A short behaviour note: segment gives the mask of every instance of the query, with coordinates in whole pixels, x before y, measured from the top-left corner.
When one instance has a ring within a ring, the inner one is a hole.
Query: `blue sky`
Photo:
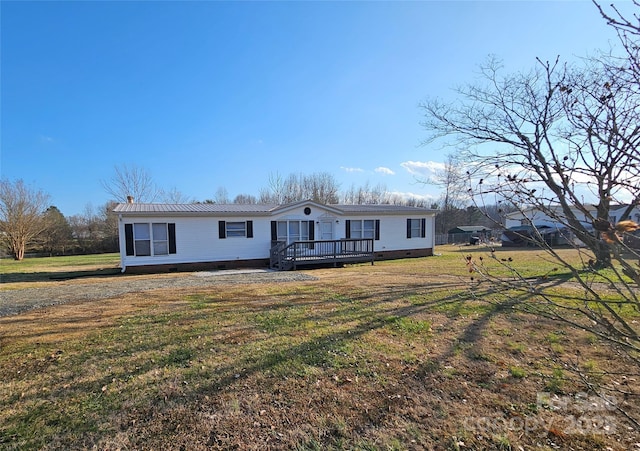
[[[177,190],[197,200],[212,199],[220,186],[232,197],[241,193],[257,195],[268,183],[269,174],[330,172],[343,187],[383,184],[392,192],[437,198],[439,190],[416,180],[428,176],[428,169],[443,161],[448,150],[419,145],[426,138],[418,103],[430,97],[450,97],[454,86],[474,80],[476,67],[490,54],[498,55],[512,70],[529,69],[536,59],[577,59],[616,40],[590,1],[394,2],[6,2],[1,2],[1,176],[12,180],[19,179],[50,194],[52,202],[67,216],[81,213],[89,203],[96,208],[110,199],[99,182],[112,176],[116,164],[145,168],[162,188]]]

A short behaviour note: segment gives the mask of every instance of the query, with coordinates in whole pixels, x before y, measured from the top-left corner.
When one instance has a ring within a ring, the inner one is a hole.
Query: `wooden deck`
[[[336,266],[343,263],[354,262],[369,262],[374,263],[374,239],[342,239],[341,240],[297,241],[288,245],[284,242],[275,242],[271,248],[270,257],[270,268],[281,270],[296,270],[298,266],[323,265],[332,264]]]

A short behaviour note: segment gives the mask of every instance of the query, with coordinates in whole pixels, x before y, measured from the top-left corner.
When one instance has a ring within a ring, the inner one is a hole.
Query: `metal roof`
[[[180,204],[161,204],[139,203],[120,203],[114,208],[114,212],[119,213],[268,213],[278,205],[256,204],[216,204],[202,203]]]
[[[179,204],[135,203],[121,203],[116,205],[113,211],[116,213],[153,214],[242,214],[269,215],[293,206],[304,205],[308,202],[303,201],[285,205],[269,204],[217,204],[201,203]],[[349,205],[334,204],[330,205],[324,205],[309,201],[310,204],[314,204],[320,208],[324,206],[329,209],[351,214],[364,213],[390,214],[395,213],[433,213],[437,211],[424,208],[385,204]]]
[[[483,226],[458,226],[449,230],[448,233],[452,233],[451,231],[456,229],[460,230],[464,232],[470,232],[485,231],[489,231],[492,229],[491,228]]]
[[[398,213],[405,212],[414,213],[437,212],[434,210],[418,207],[384,204],[374,204],[352,205],[347,205],[337,204],[332,206],[346,213]]]

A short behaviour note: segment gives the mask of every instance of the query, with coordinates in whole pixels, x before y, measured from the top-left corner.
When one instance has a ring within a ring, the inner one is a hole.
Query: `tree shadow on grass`
[[[107,268],[101,269],[79,271],[56,271],[44,272],[22,273],[0,273],[0,283],[38,282],[42,282],[61,281],[89,277],[94,277],[98,278],[103,277],[110,277],[122,274],[120,268]]]
[[[175,374],[176,388],[167,388],[166,380],[148,400],[149,415],[141,415],[140,407],[122,408],[122,424],[130,424],[133,419],[143,428],[153,420],[154,414],[166,415],[166,426],[173,430],[186,419],[171,416],[171,412],[193,405],[212,407],[224,401],[224,395],[235,396],[243,391],[248,378],[255,376],[268,383],[259,389],[261,402],[274,401],[281,394],[283,376],[287,376],[294,386],[302,384],[304,377],[296,373],[297,369],[311,368],[322,372],[324,379],[342,370],[354,371],[370,362],[360,362],[360,355],[347,356],[353,367],[342,366],[340,353],[369,333],[389,329],[389,318],[406,318],[443,311],[456,328],[458,319],[465,311],[459,283],[439,282],[427,284],[416,283],[399,287],[371,287],[364,291],[345,292],[330,299],[289,298],[291,294],[262,308],[253,305],[248,313],[257,314],[307,306],[311,309],[298,320],[309,323],[321,322],[325,328],[295,330],[295,325],[283,324],[283,330],[277,330],[279,323],[274,323],[275,330],[266,334],[249,317],[241,320],[242,331],[235,330],[239,324],[223,323],[218,330],[214,325],[208,333],[223,337],[209,352],[224,354],[238,350],[238,355],[223,364],[199,373],[197,359],[209,354],[196,346],[200,331],[154,335],[153,331],[170,331],[174,327],[191,328],[192,320],[203,315],[207,321],[236,307],[232,303],[220,310],[187,309],[167,322],[153,313],[134,316],[132,324],[143,324],[145,329],[129,328],[124,320],[117,324],[106,324],[114,349],[103,349],[105,361],[93,362],[93,354],[81,355],[52,354],[33,364],[37,366],[34,370],[44,371],[61,359],[71,358],[79,368],[85,359],[99,367],[122,366],[122,374],[115,375],[110,371],[95,371],[74,382],[73,393],[92,393],[100,411],[108,411],[112,406],[109,396],[112,385],[116,387],[157,371]],[[345,407],[321,398],[326,393],[332,393],[330,385],[340,386],[340,380],[328,379],[326,391],[309,389],[309,405],[325,407],[319,414],[328,416],[337,408],[353,422],[350,434],[379,427],[401,407],[401,398],[394,396],[410,388],[372,383],[361,393],[368,396],[366,409],[354,405],[358,395],[345,401]],[[447,358],[457,352],[458,342],[475,343],[482,339],[482,333],[493,317],[507,310],[509,304],[489,306],[466,321],[449,345],[439,350],[428,371],[439,371]],[[260,336],[269,337],[279,334],[291,337],[291,341],[281,340],[282,345],[264,350]],[[63,323],[69,334],[86,321],[80,316]],[[47,395],[60,400],[68,395],[68,389],[57,386]],[[242,428],[218,431],[229,434],[229,441],[241,441]],[[331,446],[336,437],[330,435],[318,437],[319,444]],[[418,376],[428,367],[417,365],[406,378]],[[36,403],[41,395],[34,391],[24,396]],[[133,358],[134,354],[157,356],[157,360]],[[212,434],[217,433],[214,425],[194,423],[199,428],[209,427]],[[224,428],[228,419],[221,414],[217,425]],[[152,447],[164,438],[148,437]],[[259,345],[253,353],[248,348],[252,341]],[[108,343],[98,336],[94,338],[103,346]],[[292,419],[291,430],[301,424]],[[204,377],[195,384],[191,378]],[[488,297],[492,291],[487,289],[483,291]],[[321,308],[324,304],[331,304],[331,308]],[[373,351],[367,358],[376,358]],[[216,343],[217,337],[206,342]]]

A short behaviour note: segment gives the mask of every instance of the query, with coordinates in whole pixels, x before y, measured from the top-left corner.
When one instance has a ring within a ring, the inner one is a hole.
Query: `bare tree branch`
[[[128,201],[130,195],[135,202],[146,203],[151,203],[157,200],[161,194],[152,177],[145,169],[135,166],[122,165],[114,167],[114,173],[109,179],[100,181],[103,188],[115,200],[123,203]]]

